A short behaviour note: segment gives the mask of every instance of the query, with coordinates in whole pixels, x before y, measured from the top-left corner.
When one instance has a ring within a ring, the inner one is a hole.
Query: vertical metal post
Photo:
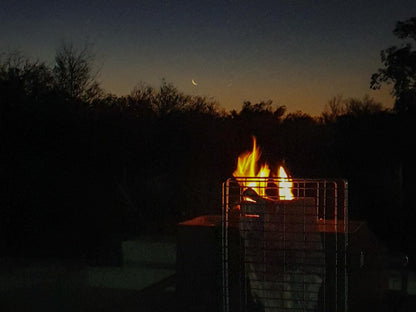
[[[324,226],[323,243],[323,247],[326,253],[327,253],[326,248],[327,248],[326,243],[326,231],[327,227],[326,210],[327,205],[326,207],[327,197],[326,199],[327,193],[327,182],[323,180],[323,193],[322,197],[323,201],[323,216]],[[324,283],[323,286],[323,301],[324,311],[326,312],[326,290],[327,274],[328,274],[325,269]],[[327,265],[327,260],[325,255],[324,260],[324,266],[326,269]]]
[[[348,243],[349,245],[348,238],[349,235],[348,226],[348,182],[344,180],[344,227],[345,245],[344,249],[345,251],[344,258],[344,262],[345,288],[345,312],[348,312],[348,278],[347,263],[347,259]]]
[[[316,193],[315,197],[316,205],[316,213],[318,220],[317,220],[318,222],[321,215],[319,207],[320,207],[320,200],[319,202],[320,195],[319,197],[320,191],[320,183],[318,182],[316,182]]]
[[[221,233],[222,237],[222,267],[223,273],[222,271],[223,285],[223,312],[229,312],[229,298],[228,275],[228,232],[227,234],[228,228],[228,224],[229,194],[229,190],[230,178],[222,185],[222,191],[223,195],[222,202],[222,229]]]
[[[335,311],[338,311],[338,297],[339,299],[338,292],[338,275],[339,271],[338,256],[339,258],[338,249],[338,207],[337,188],[337,184],[333,182],[334,190],[334,215],[335,245]]]

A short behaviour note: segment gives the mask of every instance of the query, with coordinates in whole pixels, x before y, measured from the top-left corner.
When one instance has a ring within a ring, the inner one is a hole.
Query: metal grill
[[[287,183],[287,179],[271,178],[232,178],[223,183],[222,247],[223,289],[223,312],[242,311],[347,311],[348,284],[346,268],[346,251],[348,239],[347,181],[304,179],[291,179],[294,200],[282,200],[281,187]]]

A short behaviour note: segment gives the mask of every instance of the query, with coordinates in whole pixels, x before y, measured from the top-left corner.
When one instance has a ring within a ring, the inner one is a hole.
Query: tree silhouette
[[[339,95],[332,97],[325,106],[323,113],[321,115],[322,121],[325,123],[330,123],[335,122],[337,118],[345,113],[345,109],[343,96],[340,93]]]
[[[17,53],[0,57],[0,99],[1,111],[0,130],[4,151],[0,171],[8,186],[2,192],[1,212],[7,217],[0,220],[0,228],[11,237],[20,236],[26,247],[38,246],[61,233],[68,244],[78,245],[72,229],[76,227],[85,244],[79,251],[87,254],[100,244],[121,233],[135,235],[143,231],[163,231],[167,224],[173,229],[177,222],[200,215],[221,213],[221,182],[230,177],[236,165],[237,155],[251,146],[251,136],[255,135],[264,149],[262,157],[275,164],[285,161],[289,172],[295,177],[341,177],[350,180],[351,218],[366,218],[372,226],[377,225],[381,232],[388,224],[403,235],[412,227],[414,198],[411,194],[415,188],[414,143],[406,135],[414,132],[414,115],[392,113],[368,96],[359,99],[337,96],[331,99],[319,120],[299,111],[287,114],[285,106],[273,105],[272,101],[244,102],[239,110],[226,113],[210,98],[183,93],[172,84],[164,81],[157,88],[141,83],[127,96],[103,95],[95,79],[93,56],[87,48],[79,49],[67,44],[58,50],[55,67],[51,68],[39,61],[32,61]],[[407,94],[414,95],[414,82],[408,79],[402,90],[397,91],[397,99],[403,101]],[[397,28],[404,33],[414,34],[406,21]],[[386,69],[380,73],[378,83],[397,82],[384,76]],[[43,233],[43,236],[28,235],[28,231]],[[394,219],[388,216],[395,209]],[[50,246],[44,246],[46,252]]]
[[[398,22],[393,32],[399,39],[406,40],[401,47],[392,46],[386,49],[381,51],[381,58],[384,68],[379,69],[378,72],[372,75],[370,85],[372,89],[379,89],[382,83],[393,84],[393,94],[396,98],[394,109],[398,112],[416,112],[416,51],[413,49],[416,42],[416,17],[413,17],[404,22]]]
[[[53,70],[55,77],[58,90],[67,96],[70,100],[81,100],[89,103],[101,95],[102,91],[96,79],[98,72],[94,72],[94,55],[92,52],[90,45],[86,44],[81,48],[76,47],[71,43],[63,43],[61,47],[57,50],[55,58],[55,65]]]
[[[364,95],[363,99],[355,98],[351,98],[343,99],[343,95],[338,95],[331,98],[326,105],[324,111],[321,115],[321,121],[326,124],[333,123],[337,121],[337,119],[343,116],[365,116],[377,114],[386,111],[386,110],[381,103],[376,101],[368,95]]]
[[[161,86],[156,94],[156,98],[153,104],[154,109],[159,116],[164,116],[183,109],[189,101],[189,97],[181,92],[180,93],[174,85],[163,80]]]
[[[345,105],[344,114],[349,115],[358,116],[371,115],[379,113],[384,111],[383,105],[379,102],[376,101],[368,95],[364,95],[363,99],[354,98],[350,98],[345,101]]]
[[[28,100],[38,102],[51,93],[54,87],[54,83],[53,76],[48,67],[43,62],[33,61],[25,57],[19,52],[12,52],[5,56],[0,63],[0,94],[2,101],[2,105],[7,106],[22,105],[23,103],[27,103]]]

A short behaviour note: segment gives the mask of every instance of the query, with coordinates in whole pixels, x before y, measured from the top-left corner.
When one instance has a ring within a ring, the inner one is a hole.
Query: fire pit
[[[291,186],[290,191],[293,195],[290,200],[281,198],[281,183],[288,184],[288,178],[234,178],[226,181],[223,186],[222,246],[223,266],[223,297],[224,311],[249,311],[257,309],[261,311],[346,311],[347,295],[346,261],[347,229],[347,184],[343,181],[338,181],[303,179],[290,179]],[[257,183],[252,189],[245,185]],[[265,187],[260,192],[259,187]]]
[[[233,177],[223,183],[222,216],[202,216],[179,224],[177,258],[177,289],[178,299],[184,309],[198,307],[197,311],[296,311],[347,311],[348,293],[346,262],[346,252],[348,236],[347,182],[342,180],[296,179],[290,177],[281,165],[274,174],[268,165],[258,166],[260,154],[254,138],[253,150],[240,156]]]
[[[346,310],[347,295],[346,262],[346,239],[342,239],[342,245],[338,241],[338,230],[347,233],[347,186],[345,181],[314,180],[308,179],[290,179],[281,165],[274,176],[267,164],[259,166],[260,152],[253,136],[253,150],[239,156],[233,179],[227,180],[223,185],[223,215],[222,222],[223,270],[224,274],[223,295],[224,311],[235,310],[253,310],[256,306],[263,311],[316,311],[317,309],[341,311]],[[229,232],[231,228],[238,229],[238,238],[231,243]],[[230,254],[238,255],[241,265],[230,263]],[[332,243],[324,234],[330,229],[334,234]]]

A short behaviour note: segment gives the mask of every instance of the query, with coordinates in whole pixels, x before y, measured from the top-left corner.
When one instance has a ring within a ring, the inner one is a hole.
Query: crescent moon
[[[198,84],[193,78],[191,81],[192,85],[197,86]]]

